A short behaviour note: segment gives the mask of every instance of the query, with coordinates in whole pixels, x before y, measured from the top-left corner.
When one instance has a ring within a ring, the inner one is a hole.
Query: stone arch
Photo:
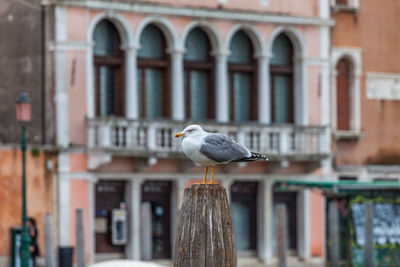
[[[183,48],[185,47],[185,42],[189,34],[194,28],[198,27],[202,29],[206,33],[208,38],[209,38],[211,45],[211,49],[212,53],[215,53],[220,52],[224,50],[222,44],[223,44],[222,39],[222,35],[220,31],[216,29],[216,27],[210,23],[205,21],[194,21],[185,26],[181,38],[180,47]]]
[[[172,50],[177,48],[179,41],[177,32],[173,24],[168,20],[166,18],[154,17],[150,16],[152,17],[147,17],[141,21],[136,31],[135,40],[134,42],[136,47],[140,47],[140,38],[143,31],[148,25],[153,24],[158,27],[159,27],[167,41],[167,50],[172,51]]]
[[[247,34],[251,41],[254,49],[254,56],[256,57],[265,53],[266,49],[265,42],[262,40],[264,39],[262,33],[255,26],[246,24],[235,24],[230,30],[227,35],[225,42],[225,47],[226,51],[229,51],[230,44],[235,34],[241,30]]]

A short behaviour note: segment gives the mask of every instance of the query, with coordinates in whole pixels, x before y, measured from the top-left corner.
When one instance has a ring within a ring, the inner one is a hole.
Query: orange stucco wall
[[[310,193],[310,235],[311,233],[310,242],[310,252],[312,257],[324,257],[324,219],[325,214],[324,209],[324,201],[322,192],[318,190],[312,190]]]
[[[22,167],[21,152],[19,147],[13,148],[0,148],[0,243],[0,256],[11,256],[11,227],[21,226],[22,193]],[[38,230],[38,242],[42,256],[44,252],[44,214],[53,212],[53,175],[51,171],[46,171],[46,159],[52,160],[52,156],[46,154],[41,150],[38,155],[33,155],[29,148],[26,154],[27,194],[27,211],[28,217],[32,217],[36,219]]]
[[[87,260],[89,257],[89,242],[90,238],[89,223],[89,209],[88,186],[88,181],[83,179],[71,179],[70,182],[70,195],[71,193],[70,200],[70,237],[71,245],[75,247],[76,243],[75,229],[76,217],[76,209],[83,209],[84,213],[84,217],[85,223],[84,222],[85,238],[85,242],[86,254]]]
[[[367,72],[377,72],[400,73],[400,54],[398,51],[400,44],[400,36],[398,32],[399,19],[398,12],[400,8],[400,2],[395,0],[387,0],[384,5],[379,1],[370,0],[360,1],[361,9],[357,16],[352,13],[342,12],[335,14],[336,23],[332,31],[332,46],[362,47],[361,103],[361,111],[362,109],[361,123],[362,131],[364,135],[359,141],[351,142],[344,142],[336,143],[334,149],[337,156],[337,164],[353,165],[358,164],[372,163],[378,159],[386,157],[391,158],[400,157],[400,131],[398,131],[396,122],[400,121],[400,101],[395,101],[368,99],[366,97],[366,76]]]
[[[71,246],[75,246],[76,242],[75,230],[76,216],[76,209],[84,209],[84,223],[86,255],[88,260],[90,251],[89,245],[90,235],[91,237],[89,226],[89,187],[87,179],[78,179],[71,179],[70,182],[70,235]],[[70,172],[85,172],[87,169],[87,155],[79,153],[71,153],[69,157],[70,167]]]

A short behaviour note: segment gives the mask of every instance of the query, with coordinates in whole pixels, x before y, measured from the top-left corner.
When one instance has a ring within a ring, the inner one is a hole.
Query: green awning
[[[288,191],[297,190],[303,188],[317,188],[321,190],[330,192],[335,193],[346,193],[346,191],[361,190],[400,190],[400,182],[392,181],[363,182],[355,180],[324,181],[293,180],[278,180],[277,183],[279,190],[284,191]]]

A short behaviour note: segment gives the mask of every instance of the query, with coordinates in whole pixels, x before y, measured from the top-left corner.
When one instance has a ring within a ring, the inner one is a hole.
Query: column
[[[354,79],[351,97],[354,99],[350,99],[351,107],[351,112],[350,121],[351,125],[350,126],[352,131],[359,132],[361,131],[361,102],[360,85],[361,75],[360,71],[355,71],[354,77],[351,77]]]
[[[258,229],[257,229],[259,233],[257,243],[258,241],[258,252],[259,256],[265,264],[272,264],[273,252],[272,242],[273,240],[273,199],[273,181],[270,180],[260,181],[258,190],[259,194],[258,199]]]
[[[172,100],[172,119],[178,121],[183,121],[185,118],[185,100],[184,96],[185,96],[183,83],[184,79],[184,75],[183,58],[184,49],[176,49],[170,52],[171,58],[171,67],[172,71],[171,76]]]
[[[58,226],[59,236],[59,244],[61,247],[70,246],[70,188],[69,169],[70,171],[69,164],[69,154],[61,152],[58,157],[58,190],[59,204],[58,208],[59,212]]]
[[[126,248],[126,254],[128,259],[136,260],[140,260],[141,254],[140,246],[141,246],[140,242],[141,238],[140,234],[141,234],[140,220],[141,212],[140,214],[141,198],[141,191],[142,179],[132,179],[128,186],[129,188],[128,198],[129,200],[128,207],[129,225],[129,229],[128,234],[129,232],[128,244]]]
[[[173,188],[171,196],[172,200],[171,211],[171,246],[173,248],[175,244],[177,220],[178,213],[182,205],[184,192],[185,187],[188,181],[187,179],[179,178],[179,179],[174,181],[173,186]]]
[[[88,46],[86,50],[86,61],[85,65],[86,75],[86,106],[87,104],[86,110],[86,114],[88,119],[93,119],[95,116],[95,98],[94,73],[93,50],[94,43],[92,42],[87,45]]]
[[[55,91],[56,113],[56,123],[57,145],[63,147],[68,147],[69,143],[68,102],[68,90],[67,67],[67,55],[66,51],[58,47],[57,44],[67,41],[66,25],[66,8],[58,6],[55,8],[56,18],[56,34],[55,38],[56,42],[56,49],[54,56],[55,62]]]
[[[137,80],[137,47],[133,46],[130,46],[125,49],[126,66],[125,77],[125,86],[126,94],[125,101],[126,117],[129,119],[138,119],[139,117],[138,93]]]
[[[258,119],[261,124],[269,124],[271,121],[271,116],[270,112],[271,112],[270,85],[270,79],[268,59],[268,55],[264,54],[257,55],[258,63]]]
[[[298,193],[297,198],[297,211],[298,217],[297,230],[298,234],[297,243],[299,257],[304,260],[309,259],[310,255],[310,206],[309,201],[310,197],[308,188]]]
[[[329,98],[330,96],[329,85],[330,81],[329,68],[329,38],[330,33],[329,31],[329,27],[321,27],[320,33],[321,35],[321,57],[323,61],[321,68],[321,84],[320,82],[321,90],[321,113],[322,111],[321,124],[324,125],[330,125],[330,105],[331,103]]]
[[[308,95],[307,84],[307,67],[305,57],[302,55],[298,55],[294,60],[295,67],[294,70],[295,71],[294,76],[294,97],[295,119],[295,123],[298,125],[308,125],[308,114],[307,101]]]
[[[89,264],[90,264],[94,263],[95,259],[95,233],[94,221],[95,217],[95,183],[98,182],[94,179],[88,179],[88,200],[89,224],[89,230],[88,228],[89,234],[89,241],[88,239],[89,245]]]
[[[216,104],[215,102],[216,110],[216,121],[221,122],[229,122],[229,102],[228,98],[227,75],[227,59],[228,53],[224,51],[220,51],[214,54],[216,61],[215,89],[216,97]]]

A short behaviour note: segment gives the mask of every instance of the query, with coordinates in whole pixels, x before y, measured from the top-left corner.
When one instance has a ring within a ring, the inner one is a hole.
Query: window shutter
[[[274,100],[274,109],[275,121],[273,122],[280,123],[289,123],[290,121],[289,110],[290,110],[289,106],[290,92],[289,93],[290,88],[289,87],[290,85],[288,76],[281,75],[277,75],[274,79],[274,97],[273,102]]]
[[[191,120],[197,120],[201,121],[207,118],[206,114],[207,108],[206,93],[206,89],[207,73],[200,71],[192,71],[190,74],[190,100],[191,106],[190,105],[191,114]]]
[[[206,61],[208,57],[207,52],[208,51],[207,46],[207,37],[205,33],[200,29],[195,28],[188,36],[186,42],[186,49],[187,51],[184,56],[185,60],[190,61]]]
[[[238,64],[243,63],[241,64],[250,62],[250,41],[246,34],[244,32],[240,31],[232,38],[232,39],[230,47],[230,52],[231,52],[228,58],[228,62],[230,63],[234,63]]]
[[[271,66],[272,65],[279,66],[287,66],[292,65],[291,50],[292,50],[291,43],[287,36],[284,34],[280,34],[275,40],[273,44],[273,51],[272,49],[273,56],[270,61]]]
[[[138,56],[139,58],[162,59],[163,57],[163,53],[162,49],[163,39],[162,33],[157,27],[153,25],[148,25],[145,29],[142,34],[140,40],[141,47],[138,52]]]
[[[100,115],[103,116],[113,115],[114,105],[114,101],[115,79],[115,72],[114,68],[102,66],[100,68]]]
[[[350,130],[350,125],[349,121],[350,117],[349,111],[350,107],[349,91],[350,81],[349,77],[350,75],[350,68],[349,64],[345,59],[341,59],[338,63],[336,68],[338,73],[336,80],[337,86],[336,90],[337,98],[337,130]]]
[[[160,118],[161,116],[161,89],[162,85],[161,82],[161,78],[162,74],[160,70],[154,69],[147,69],[146,72],[146,117],[152,119]]]
[[[235,73],[234,76],[234,116],[235,122],[245,122],[249,120],[249,75],[244,73]]]
[[[94,48],[94,55],[97,56],[111,56],[115,55],[115,37],[116,33],[115,32],[116,30],[112,23],[106,20],[102,20],[96,27],[93,34]]]

